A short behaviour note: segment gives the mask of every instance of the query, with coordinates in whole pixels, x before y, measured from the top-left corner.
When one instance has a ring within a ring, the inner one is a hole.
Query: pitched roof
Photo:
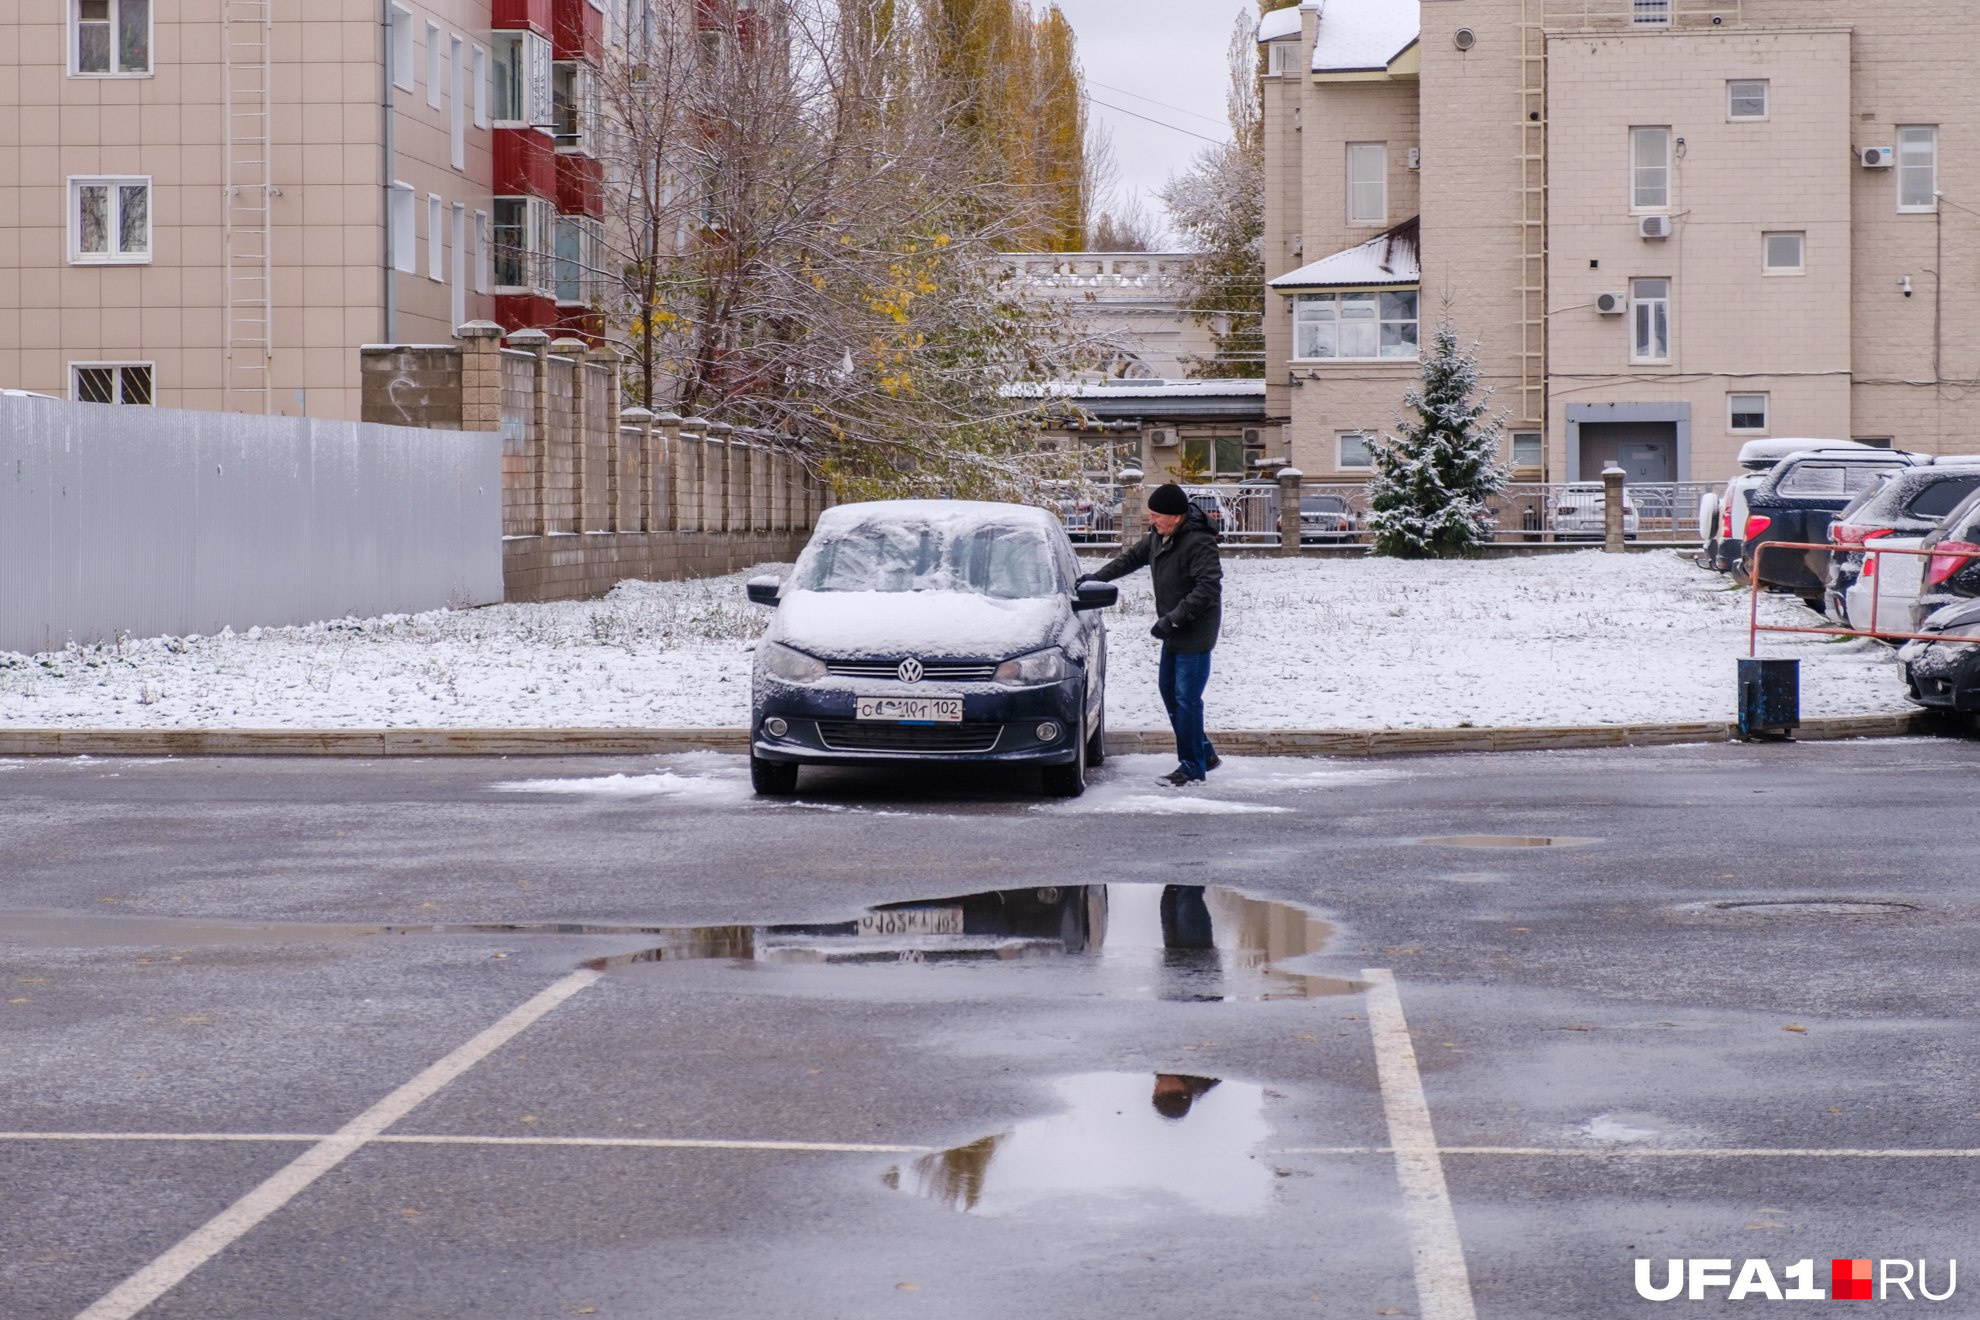
[[[1300,10],[1297,6],[1272,11],[1262,16],[1258,26],[1257,41],[1264,42],[1299,35],[1301,31]]]
[[[1421,279],[1418,218],[1413,217],[1373,239],[1304,266],[1267,282],[1270,288],[1287,291],[1317,288],[1418,285]]]
[[[1420,29],[1420,0],[1323,0],[1311,66],[1314,72],[1357,72],[1384,69],[1419,39]]]

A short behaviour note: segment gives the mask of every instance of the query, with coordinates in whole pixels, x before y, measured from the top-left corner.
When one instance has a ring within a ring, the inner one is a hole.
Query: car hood
[[[1942,632],[1956,629],[1964,632],[1980,624],[1980,599],[1958,601],[1944,606],[1931,613],[1921,624],[1920,632]]]
[[[787,589],[781,598],[767,637],[825,659],[920,657],[1003,659],[1054,644],[1070,611],[1069,599],[1054,597],[1010,600],[963,592],[817,592]]]

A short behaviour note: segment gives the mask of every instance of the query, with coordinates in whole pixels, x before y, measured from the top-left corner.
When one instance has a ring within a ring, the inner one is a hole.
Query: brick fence
[[[504,598],[539,601],[600,595],[624,578],[665,579],[715,574],[796,556],[828,498],[823,487],[790,452],[737,435],[724,423],[622,407],[619,353],[531,330],[512,333],[504,349],[500,327],[477,321],[461,327],[455,344],[375,346],[363,350],[363,417],[404,426],[501,433]]]

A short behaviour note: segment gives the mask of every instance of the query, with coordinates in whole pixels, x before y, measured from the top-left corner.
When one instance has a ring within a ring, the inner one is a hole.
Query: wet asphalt
[[[1078,804],[1045,803],[1022,776],[916,772],[809,774],[795,804],[753,801],[739,758],[0,762],[0,1317],[72,1317],[346,1121],[587,962],[603,974],[198,1268],[141,1314],[160,1317],[944,1316],[1409,1316],[1421,1313],[1359,977],[1387,967],[1398,981],[1481,1317],[1742,1313],[1744,1303],[1639,1301],[1630,1282],[1635,1257],[1814,1259],[1845,1257],[1980,1258],[1980,1159],[1888,1153],[1980,1148],[1980,1030],[1975,1030],[1979,745],[1913,740],[1455,757],[1383,762],[1233,761],[1179,814],[1154,758],[1117,758]],[[953,898],[1004,891],[1060,924],[1051,930],[883,934],[851,924],[880,904],[979,913]],[[1158,901],[1165,886],[1201,887],[1216,949]],[[1980,1278],[1951,1303],[1884,1302],[1889,1314],[1980,1315]],[[1515,848],[1421,842],[1452,835],[1578,842]]]

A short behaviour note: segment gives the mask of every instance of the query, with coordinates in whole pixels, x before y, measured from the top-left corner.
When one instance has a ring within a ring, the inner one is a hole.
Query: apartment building
[[[1285,421],[1293,462],[1315,477],[1365,474],[1370,437],[1391,431],[1428,331],[1445,312],[1479,350],[1482,374],[1507,422],[1506,456],[1521,480],[1584,480],[1616,461],[1640,481],[1719,480],[1746,439],[1768,436],[1855,438],[1929,452],[1980,451],[1969,402],[1980,383],[1980,82],[1972,74],[1973,6],[1966,0],[1314,0],[1261,21],[1265,76],[1268,414]]]
[[[441,342],[472,318],[568,333],[596,330],[591,281],[604,211],[590,86],[612,31],[625,32],[627,0],[618,0],[610,24],[604,0],[11,0],[0,12],[0,385],[88,401],[348,418],[359,416],[359,346],[377,342]]]

